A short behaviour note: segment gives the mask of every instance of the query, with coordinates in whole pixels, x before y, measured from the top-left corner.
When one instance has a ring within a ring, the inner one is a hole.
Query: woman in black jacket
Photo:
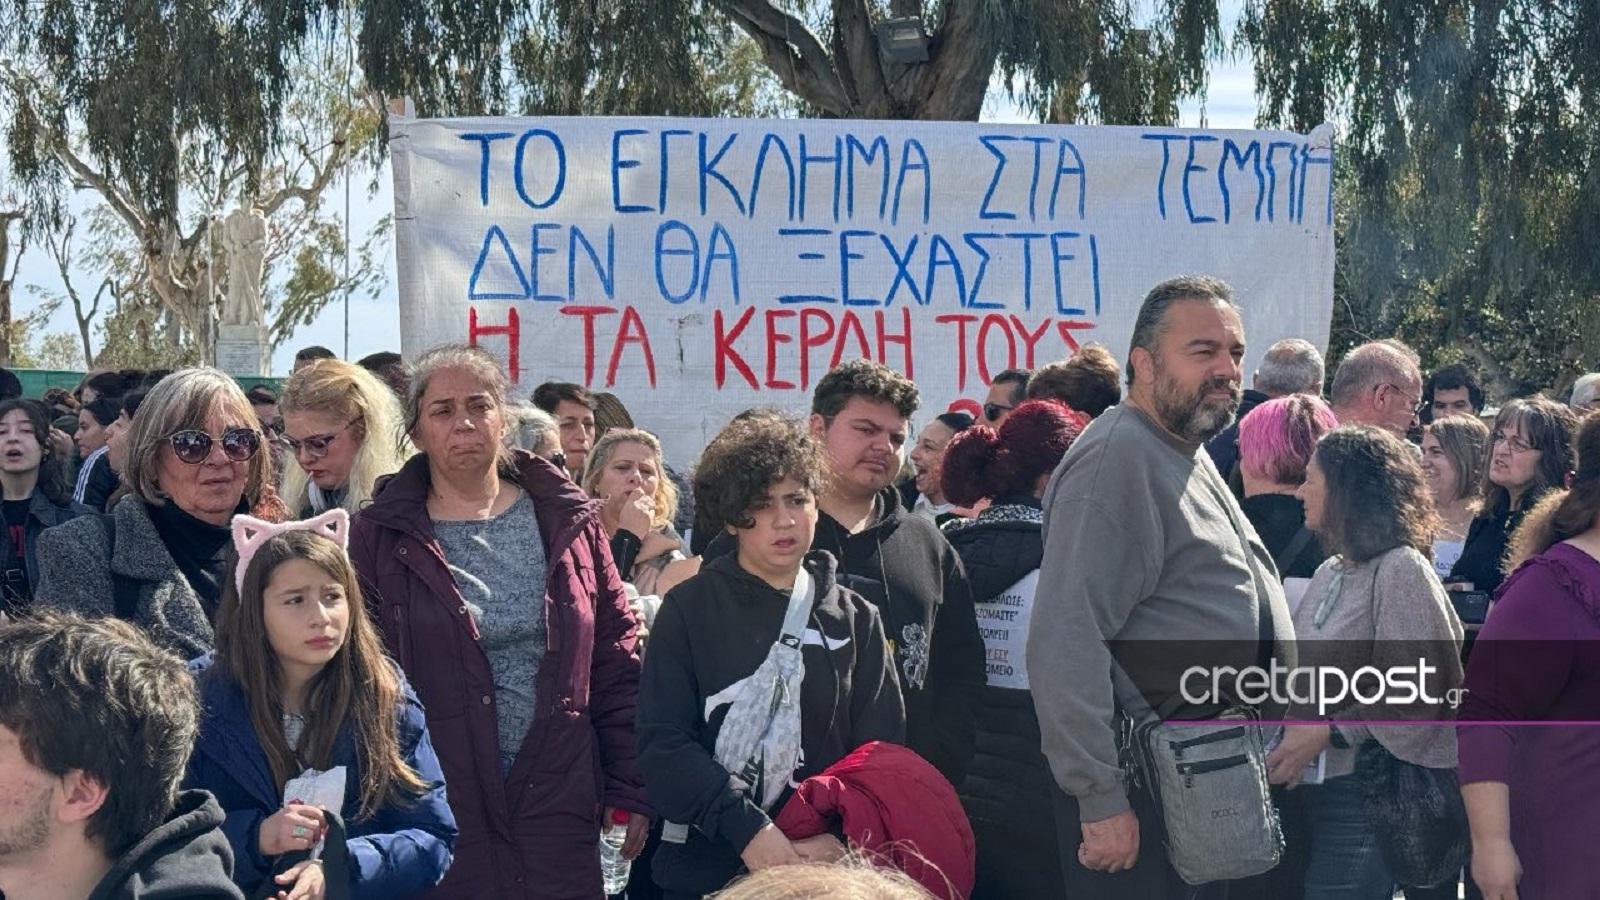
[[[1088,417],[1052,400],[1032,400],[1019,405],[997,430],[984,425],[959,434],[945,451],[942,480],[945,498],[967,507],[985,498],[993,502],[974,519],[947,522],[943,531],[962,560],[973,591],[980,633],[986,645],[987,685],[977,727],[975,756],[958,791],[973,828],[977,846],[975,900],[1051,900],[1065,896],[1051,795],[1057,789],[1040,748],[1040,734],[1025,664],[1025,645],[1043,551],[1041,497],[1051,474],[1088,421]]]
[[[825,466],[820,448],[796,422],[764,415],[731,424],[707,446],[694,478],[697,508],[721,522],[735,536],[737,551],[715,557],[696,575],[669,591],[657,616],[640,683],[636,732],[639,762],[652,805],[664,818],[662,843],[652,861],[652,875],[668,900],[697,898],[722,888],[743,870],[837,857],[843,847],[829,834],[792,842],[770,822],[794,784],[825,769],[865,742],[904,740],[904,709],[877,609],[835,581],[834,560],[826,551],[809,552],[818,514],[815,500]],[[791,660],[797,648],[801,669],[770,685],[769,661]],[[774,648],[789,619],[794,642],[785,655]],[[758,753],[746,753],[739,735],[762,735]]]
[[[1504,560],[1509,539],[1528,512],[1549,489],[1564,487],[1568,475],[1575,467],[1573,440],[1578,420],[1567,406],[1541,397],[1509,401],[1498,412],[1491,438],[1488,466],[1484,474],[1484,505],[1470,526],[1461,555],[1444,581],[1447,587],[1494,593],[1506,575]]]

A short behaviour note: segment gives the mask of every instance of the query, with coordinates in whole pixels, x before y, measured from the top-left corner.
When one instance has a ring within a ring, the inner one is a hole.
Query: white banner
[[[391,119],[403,352],[409,358],[442,341],[473,341],[501,356],[524,397],[544,379],[568,380],[617,394],[641,425],[661,434],[671,459],[685,464],[731,415],[753,405],[774,405],[805,411],[815,381],[839,360],[866,355],[907,374],[920,385],[924,409],[935,413],[960,396],[981,399],[990,377],[1008,367],[1035,367],[1097,340],[1124,358],[1138,304],[1152,284],[1180,273],[1209,273],[1230,282],[1244,311],[1251,365],[1274,339],[1297,335],[1325,347],[1331,314],[1334,248],[1331,138],[1279,132],[841,120],[727,120],[584,118],[395,120]]]

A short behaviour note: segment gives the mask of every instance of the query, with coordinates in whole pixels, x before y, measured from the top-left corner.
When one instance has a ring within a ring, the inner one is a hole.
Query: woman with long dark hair
[[[103,394],[83,404],[78,413],[78,426],[74,439],[81,463],[73,490],[73,499],[95,510],[104,509],[107,501],[120,483],[107,458],[107,443],[112,428],[120,415],[120,395]]]
[[[0,612],[13,615],[29,607],[39,579],[37,539],[47,529],[92,511],[72,502],[65,461],[51,449],[48,439],[51,424],[43,406],[32,400],[13,399],[0,402],[0,486],[3,490],[3,518],[6,528],[5,539],[0,541]]]
[[[338,509],[311,520],[273,525],[241,515],[233,523],[234,549],[217,619],[216,652],[194,664],[203,708],[199,735],[185,784],[211,792],[228,815],[224,827],[234,852],[234,881],[251,897],[269,883],[292,895],[319,898],[327,886],[317,859],[303,857],[325,833],[328,812],[337,812],[344,823],[349,869],[348,896],[365,900],[411,897],[437,884],[449,865],[456,826],[446,801],[443,776],[428,735],[421,706],[383,650],[381,640],[366,611],[354,571],[344,550],[349,517]],[[343,800],[326,809],[284,794],[287,783],[309,769],[321,772],[344,768]]]
[[[1472,875],[1486,900],[1549,900],[1600,896],[1600,869],[1593,865],[1594,837],[1600,827],[1600,709],[1600,559],[1600,413],[1585,417],[1577,438],[1577,467],[1570,490],[1549,493],[1528,515],[1513,540],[1510,561],[1516,568],[1503,586],[1479,636],[1467,668],[1459,734],[1461,762],[1459,774],[1472,832]],[[1582,725],[1560,726],[1554,722],[1576,722]]]
[[[971,506],[984,499],[992,501],[976,518],[949,520],[942,530],[960,557],[972,588],[980,631],[986,641],[987,683],[977,725],[974,756],[958,794],[972,824],[977,846],[974,900],[1048,900],[1065,896],[1051,795],[1057,789],[1042,751],[1024,652],[1043,549],[1041,497],[1050,475],[1090,419],[1053,400],[1029,400],[1017,406],[997,429],[982,424],[958,434],[943,451],[941,495],[959,506]]]
[[[1469,589],[1492,592],[1499,586],[1506,572],[1505,557],[1509,539],[1526,514],[1549,489],[1561,487],[1574,464],[1572,441],[1576,425],[1575,415],[1567,406],[1539,397],[1506,402],[1496,417],[1483,484],[1484,502],[1465,539],[1465,546],[1445,582],[1465,585]]]
[[[1333,555],[1319,567],[1293,615],[1301,668],[1334,667],[1348,674],[1372,665],[1379,670],[1417,664],[1421,654],[1439,675],[1427,685],[1439,697],[1460,684],[1462,627],[1428,560],[1437,522],[1415,450],[1385,430],[1371,426],[1343,426],[1320,438],[1298,495],[1304,505],[1306,522]],[[1306,810],[1310,854],[1303,897],[1311,900],[1390,900],[1395,885],[1364,807],[1362,787],[1355,773],[1357,752],[1370,740],[1402,762],[1434,769],[1453,769],[1457,761],[1453,730],[1437,727],[1448,720],[1451,710],[1441,705],[1373,706],[1346,699],[1326,709],[1317,703],[1293,708],[1291,719],[1321,724],[1290,724],[1267,760],[1271,782],[1297,788]],[[1321,783],[1301,784],[1308,767],[1323,754]],[[1415,719],[1409,727],[1368,727],[1366,719]]]

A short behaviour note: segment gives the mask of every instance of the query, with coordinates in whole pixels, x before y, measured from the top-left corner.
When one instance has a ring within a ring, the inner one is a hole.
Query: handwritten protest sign
[[[1060,360],[1087,341],[1101,341],[1123,358],[1141,296],[1158,280],[1184,273],[1214,274],[1234,285],[1255,360],[1273,339],[1296,335],[1325,346],[1333,299],[1332,150],[1329,138],[1272,131],[1207,131],[1128,127],[999,126],[970,123],[573,118],[397,120],[391,120],[403,350],[408,359],[443,341],[472,341],[500,356],[523,397],[543,379],[569,380],[618,394],[639,422],[661,434],[670,458],[686,463],[732,414],[756,404],[804,410],[816,380],[839,360],[870,356],[914,378],[930,412],[961,396],[978,397],[999,370]]]

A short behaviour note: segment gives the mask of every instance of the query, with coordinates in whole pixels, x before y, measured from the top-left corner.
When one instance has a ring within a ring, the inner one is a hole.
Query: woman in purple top
[[[1473,833],[1472,874],[1487,900],[1600,897],[1600,868],[1594,864],[1595,836],[1600,830],[1600,682],[1600,414],[1585,419],[1577,438],[1579,465],[1568,491],[1555,493],[1538,503],[1514,538],[1511,562],[1525,560],[1504,583],[1470,658],[1464,685],[1467,691],[1459,714],[1459,778]],[[1505,724],[1510,722],[1583,724]]]

